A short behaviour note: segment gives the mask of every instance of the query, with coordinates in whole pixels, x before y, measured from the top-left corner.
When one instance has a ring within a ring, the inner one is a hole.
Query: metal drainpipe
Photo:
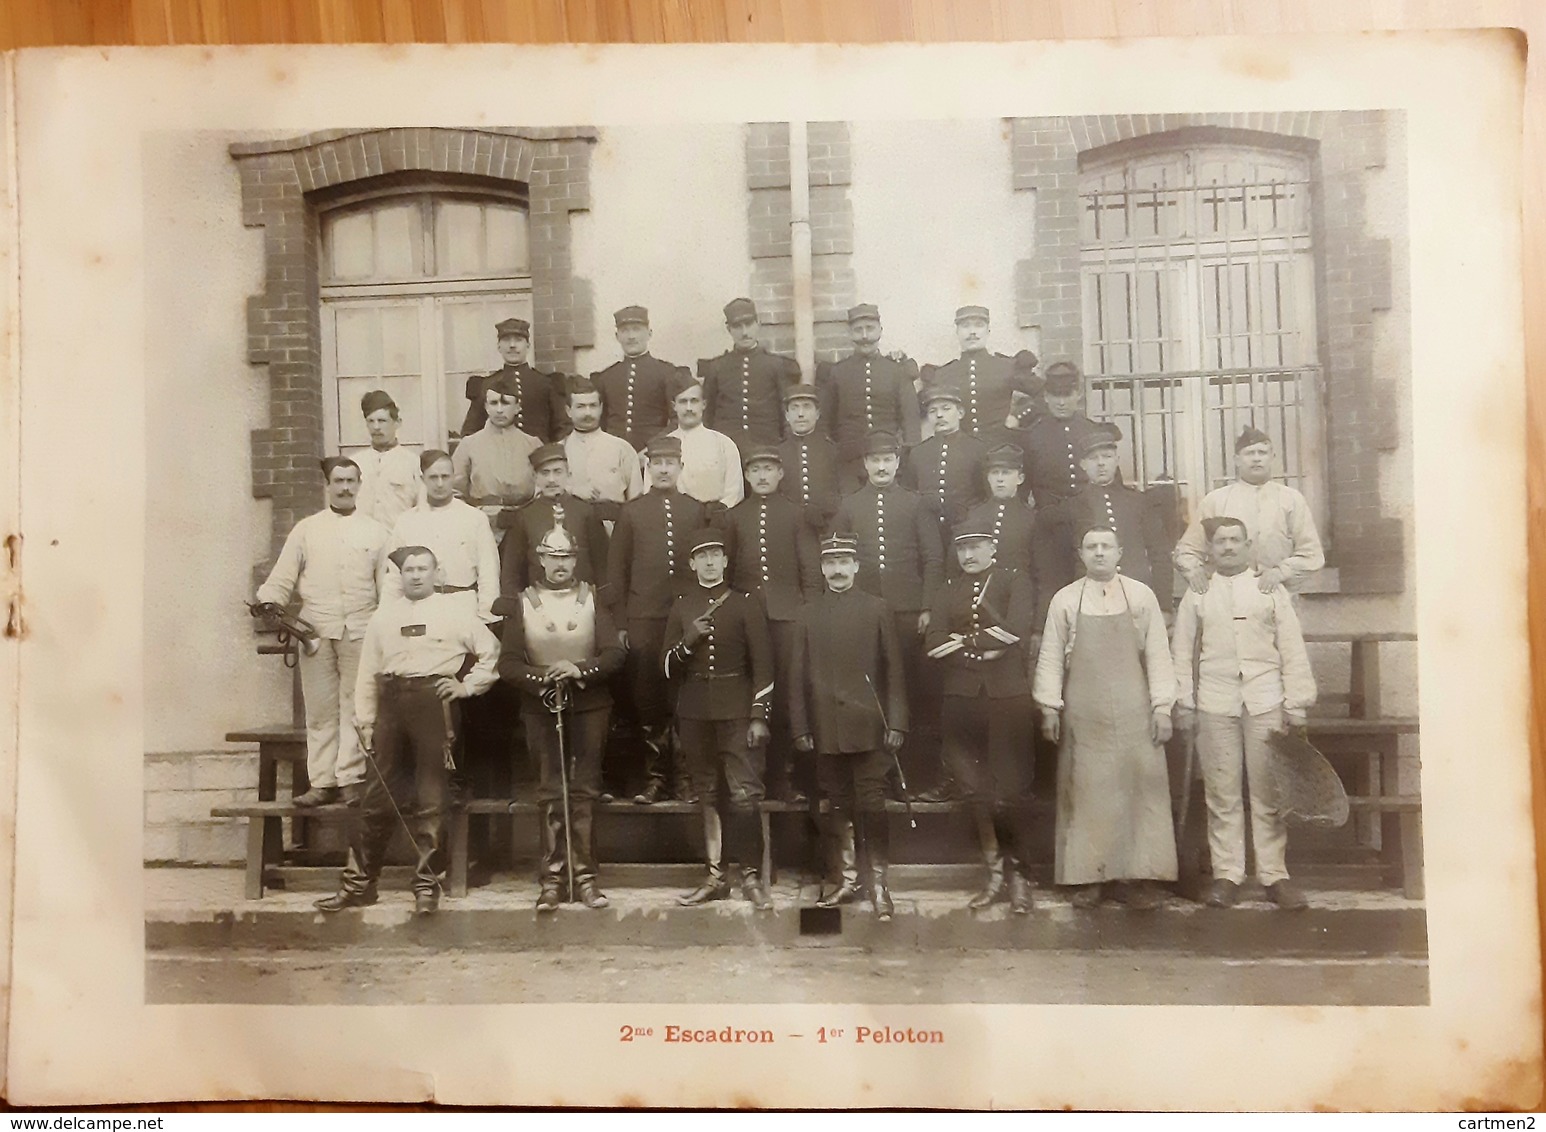
[[[793,299],[796,357],[805,383],[813,383],[815,367],[814,314],[807,122],[793,120],[790,124],[791,242]]]

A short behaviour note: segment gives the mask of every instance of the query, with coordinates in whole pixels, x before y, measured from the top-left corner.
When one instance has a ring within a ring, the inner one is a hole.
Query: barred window
[[[1198,146],[1092,161],[1081,167],[1082,304],[1089,413],[1121,426],[1123,476],[1140,486],[1174,481],[1190,516],[1206,493],[1233,479],[1233,439],[1249,424],[1273,436],[1285,480],[1305,493],[1323,530],[1326,526],[1322,376],[1318,361],[1310,167],[1303,155],[1241,146]]]

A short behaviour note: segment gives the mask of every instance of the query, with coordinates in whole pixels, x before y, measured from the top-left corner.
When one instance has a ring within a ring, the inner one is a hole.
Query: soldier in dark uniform
[[[962,394],[956,387],[942,382],[924,388],[922,400],[934,432],[909,451],[899,479],[904,485],[932,499],[942,521],[941,542],[943,546],[949,531],[984,494],[987,445],[978,438],[961,432]]]
[[[775,677],[782,687],[787,685],[794,632],[801,605],[821,591],[817,536],[801,505],[779,492],[785,475],[779,450],[771,444],[751,448],[745,455],[745,478],[752,492],[726,515],[726,548],[730,561],[730,584],[737,590],[759,600],[767,619],[775,658]],[[785,706],[776,703],[770,722],[771,732],[764,779],[770,797],[800,804],[806,801],[791,761],[791,734]]]
[[[1171,611],[1173,568],[1170,553],[1173,545],[1166,534],[1163,513],[1145,493],[1120,482],[1117,451],[1122,432],[1113,424],[1094,425],[1094,431],[1084,439],[1081,467],[1087,482],[1078,492],[1039,512],[1037,583],[1041,598],[1038,622],[1043,621],[1052,595],[1083,575],[1077,547],[1084,532],[1095,526],[1108,527],[1117,533],[1119,544],[1130,550],[1121,563],[1121,572],[1153,590],[1162,610]]]
[[[985,462],[985,474],[989,496],[968,510],[965,520],[991,532],[997,544],[996,563],[1014,569],[1027,579],[1033,576],[1033,552],[1037,522],[1036,512],[1021,498],[1021,488],[1025,480],[1023,452],[1014,445],[1004,444],[989,450]],[[947,577],[961,572],[955,556],[951,554],[946,564]]]
[[[609,614],[591,584],[577,578],[577,542],[562,524],[562,511],[535,547],[542,571],[539,580],[521,592],[505,621],[498,669],[501,679],[520,693],[521,715],[527,745],[539,762],[538,793],[543,848],[536,911],[555,912],[561,903],[565,868],[569,869],[575,898],[587,908],[604,908],[609,902],[599,888],[593,838],[593,808],[600,792],[602,753],[609,730],[611,699],[607,679],[624,665],[625,654]],[[568,757],[568,767],[560,768],[560,757]],[[561,754],[558,727],[564,728]],[[563,792],[567,775],[567,813]]]
[[[936,704],[919,675],[923,636],[928,629],[930,604],[942,581],[942,551],[938,514],[932,501],[894,483],[900,461],[898,440],[888,433],[872,433],[866,445],[864,462],[870,483],[843,499],[833,523],[838,531],[856,535],[860,560],[859,587],[884,599],[892,612],[907,671],[907,685],[912,691],[912,713],[915,724],[934,722]],[[910,744],[903,754],[911,785],[921,777],[934,777],[938,768],[922,765]]]
[[[786,474],[782,491],[806,508],[807,517],[818,532],[828,532],[839,503],[839,462],[837,445],[818,426],[820,417],[819,396],[815,385],[793,384],[784,391],[784,402],[787,433],[778,448]]]
[[[470,404],[460,432],[463,437],[482,429],[487,420],[485,397],[489,385],[503,377],[515,388],[518,398],[514,427],[545,442],[558,440],[568,429],[561,375],[535,369],[526,362],[530,348],[530,326],[525,320],[510,318],[496,324],[497,348],[504,362],[502,369],[486,375],[469,377],[466,386],[466,396]]]
[[[879,349],[882,330],[877,306],[863,303],[848,310],[849,335],[856,351],[844,360],[819,366],[815,383],[822,396],[821,417],[840,452],[840,491],[852,492],[867,482],[863,460],[866,437],[873,431],[889,432],[903,444],[915,443],[919,436],[915,382],[918,373],[916,364],[902,355],[884,356]]]
[[[1007,887],[1013,913],[1026,914],[1032,907],[1032,885],[1025,856],[1031,843],[1030,790],[1034,766],[1032,739],[1035,731],[1028,650],[1035,612],[1034,592],[1028,580],[1013,569],[996,565],[992,534],[980,525],[964,521],[955,530],[955,550],[963,572],[948,583],[935,602],[926,643],[942,686],[941,727],[945,761],[969,805],[987,874],[985,888],[968,902],[971,909],[984,909],[1002,897]]]
[[[938,367],[925,367],[921,374],[925,393],[934,384],[950,384],[962,392],[962,431],[991,443],[1004,442],[1006,430],[1018,427],[1020,418],[1040,415],[1042,383],[1035,373],[1037,355],[1025,349],[1013,357],[988,351],[989,313],[986,307],[971,305],[958,308],[955,314],[955,327],[962,354],[957,359]]]
[[[763,798],[763,761],[774,690],[773,655],[765,618],[758,601],[731,588],[725,578],[728,560],[722,532],[705,528],[693,535],[688,545],[696,581],[673,605],[666,629],[662,662],[666,675],[681,680],[676,708],[679,733],[703,817],[708,875],[703,885],[678,899],[683,906],[696,906],[728,896],[730,885],[724,869],[726,856],[741,865],[741,892],[760,912],[773,906],[760,878],[763,844],[759,805]],[[718,804],[722,796],[728,804],[722,816]],[[727,789],[718,789],[721,776]]]
[[[564,526],[574,544],[574,577],[580,582],[602,587],[607,579],[607,530],[593,505],[570,494],[567,450],[562,444],[550,443],[536,450],[528,457],[534,472],[536,495],[529,503],[509,514],[501,547],[501,602],[496,603],[494,612],[502,616],[523,590],[541,580],[543,573],[538,547],[555,525]]]
[[[730,437],[742,453],[758,444],[777,444],[783,433],[783,394],[789,387],[802,381],[799,365],[794,359],[771,353],[760,346],[758,313],[750,298],[736,298],[724,307],[725,323],[733,342],[732,349],[715,358],[698,360],[697,371],[703,385],[705,404],[704,424]]]
[[[681,470],[680,439],[667,435],[652,440],[646,450],[650,491],[624,504],[609,541],[606,598],[629,651],[629,678],[631,706],[648,752],[646,764],[647,785],[634,801],[647,805],[670,798],[673,781],[680,792],[687,787],[671,753],[671,706],[666,678],[659,662],[666,623],[676,596],[693,581],[686,540],[707,522],[706,505],[683,494],[675,486]]]
[[[1026,453],[1028,487],[1038,509],[1043,509],[1080,489],[1086,482],[1080,463],[1083,441],[1099,427],[1081,412],[1082,380],[1078,367],[1069,361],[1051,363],[1046,370],[1045,397],[1047,412],[1014,433],[1012,441]]]
[[[625,439],[638,451],[643,451],[649,441],[672,426],[672,389],[679,378],[690,376],[688,369],[657,359],[648,353],[650,330],[647,310],[640,306],[627,306],[615,312],[616,337],[624,352],[623,360],[589,376],[603,396],[602,429]]]
[[[865,848],[871,871],[871,898],[879,920],[890,920],[894,909],[888,886],[889,828],[885,807],[886,781],[909,724],[903,658],[891,614],[883,600],[854,586],[860,563],[856,538],[835,534],[821,544],[821,567],[826,589],[807,604],[796,627],[788,695],[791,724],[798,750],[816,752],[819,782],[830,806],[826,831],[830,851],[839,863],[840,884],[817,900],[819,907],[835,907],[854,900],[859,892],[856,844]]]

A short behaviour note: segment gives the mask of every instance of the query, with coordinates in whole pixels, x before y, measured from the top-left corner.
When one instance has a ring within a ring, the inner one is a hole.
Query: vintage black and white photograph
[[[1428,999],[1417,693],[1405,113],[1362,110],[345,130],[283,134],[161,133],[144,139],[149,337],[178,340],[172,395],[148,404],[147,541],[163,559],[145,580],[145,993],[147,1003],[949,1002],[1420,1005]]]
[[[1426,1108],[1538,1095],[1539,955],[1530,800],[1518,42],[1477,35],[964,45],[83,51],[24,56],[14,70],[14,129],[25,540],[8,1095],[53,1104],[197,1097],[568,1106],[1214,1109]]]

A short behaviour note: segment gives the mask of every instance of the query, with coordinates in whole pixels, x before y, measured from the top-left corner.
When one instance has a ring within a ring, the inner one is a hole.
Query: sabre
[[[557,739],[564,827],[567,884],[570,904],[575,901],[574,882],[574,860],[572,846],[570,795],[564,733],[563,713],[568,697],[567,683],[560,678],[542,693],[543,704],[555,715],[555,728]]]
[[[362,751],[381,784],[390,804],[411,844],[417,857],[424,856],[409,824],[399,808],[392,790],[373,755],[371,748],[365,742],[360,723],[356,720],[354,724],[357,736]],[[363,799],[362,799],[361,806],[363,811]]]
[[[913,813],[910,792],[897,752],[893,750],[887,749],[891,756],[902,788],[905,811],[911,828],[917,829],[916,820]],[[890,729],[884,708],[869,675],[865,673],[864,677],[880,716],[884,728],[889,733]]]

